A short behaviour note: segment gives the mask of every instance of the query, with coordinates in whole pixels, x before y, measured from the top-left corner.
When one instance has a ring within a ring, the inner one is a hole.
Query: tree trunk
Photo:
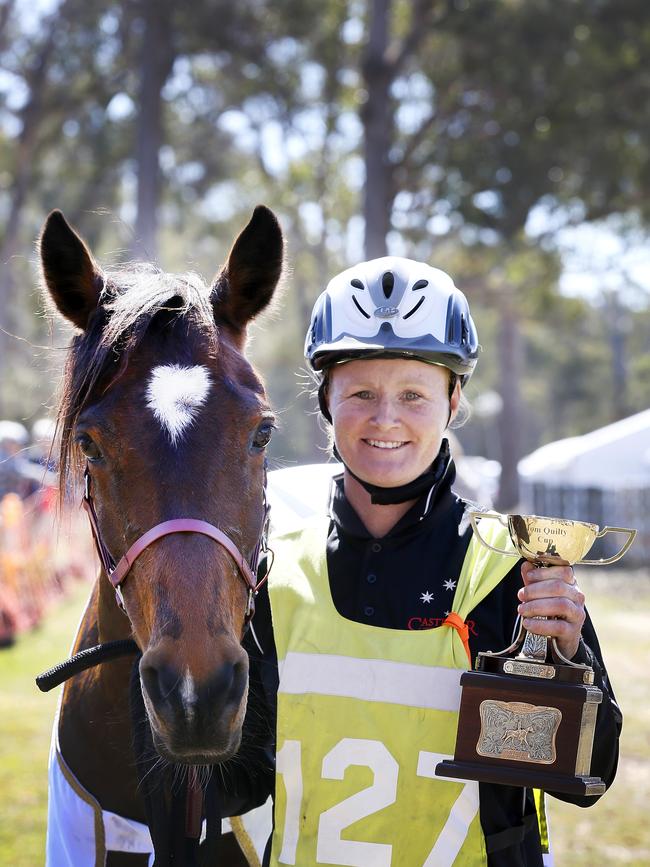
[[[29,89],[29,99],[20,113],[22,128],[16,143],[14,155],[14,169],[10,197],[9,211],[0,247],[0,383],[6,383],[5,370],[10,368],[12,356],[12,337],[17,324],[12,313],[20,306],[15,296],[14,259],[20,248],[20,233],[24,208],[32,179],[38,144],[38,134],[44,111],[44,91],[50,59],[54,48],[56,27],[53,21],[45,39],[31,68],[25,74],[25,81]],[[5,415],[6,394],[0,387],[0,416]]]
[[[164,142],[162,90],[172,68],[174,59],[170,19],[171,9],[156,0],[142,0],[143,24],[140,71],[139,110],[136,127],[137,199],[137,208],[133,254],[138,258],[156,261],[158,254],[157,236],[158,232],[158,211],[161,188],[161,175],[159,161],[160,150]]]
[[[387,58],[391,0],[370,0],[369,19],[369,37],[362,66],[367,98],[360,114],[364,132],[364,144],[363,149],[366,174],[364,191],[363,212],[365,223],[365,255],[368,259],[383,256],[387,254],[386,237],[390,228],[390,215],[392,204],[392,185],[390,157],[394,120],[390,96],[392,70]]]
[[[500,392],[503,404],[499,420],[499,428],[502,471],[497,507],[503,511],[513,510],[519,499],[519,489],[517,465],[522,456],[522,413],[519,381],[523,371],[522,345],[517,316],[512,309],[510,302],[506,300],[501,309],[501,322],[498,338]]]
[[[612,420],[619,420],[625,418],[629,413],[627,401],[627,384],[628,376],[626,350],[628,327],[628,313],[619,300],[616,294],[612,293],[607,299],[605,306],[611,351],[612,377],[613,386],[612,403]]]
[[[15,6],[15,0],[6,0],[0,7],[0,51],[4,50],[8,40],[9,29],[8,25]]]

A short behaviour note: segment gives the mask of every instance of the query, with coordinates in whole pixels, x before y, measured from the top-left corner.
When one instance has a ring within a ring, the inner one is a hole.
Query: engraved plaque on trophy
[[[561,655],[555,640],[529,632],[522,625],[514,643],[503,651],[478,653],[475,670],[463,673],[460,679],[461,698],[456,746],[453,760],[441,761],[436,768],[436,775],[516,786],[531,787],[577,795],[600,795],[606,790],[602,779],[589,775],[598,703],[602,702],[602,692],[594,683],[593,668],[569,661]],[[637,531],[606,526],[601,532],[595,524],[545,517],[473,512],[470,517],[474,533],[485,546],[506,556],[521,557],[538,565],[604,565],[618,561],[632,544]],[[627,538],[620,550],[611,557],[593,560],[585,559],[595,540],[608,533],[625,533]],[[496,520],[507,526],[515,551],[496,548],[481,535],[479,523],[484,520]]]

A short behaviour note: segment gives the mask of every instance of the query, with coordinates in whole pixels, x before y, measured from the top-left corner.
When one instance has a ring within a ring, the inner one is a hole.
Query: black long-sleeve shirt
[[[450,461],[443,476],[433,489],[422,496],[385,537],[373,539],[344,495],[342,476],[334,479],[327,547],[327,563],[333,601],[342,618],[393,629],[426,629],[439,627],[451,609],[454,593],[471,536],[471,529],[465,517],[466,504],[451,491],[456,469]],[[232,778],[226,802],[231,815],[263,802],[274,789],[273,756],[277,702],[278,672],[268,593],[263,589],[258,598],[253,632],[245,640],[251,663],[251,686],[240,769]],[[480,819],[485,838],[495,846],[506,845],[488,854],[489,867],[541,866],[542,858],[532,793],[520,788],[480,783]],[[467,618],[472,662],[479,651],[499,651],[510,645],[517,627],[517,592],[522,585],[520,562],[513,561],[513,568]],[[588,616],[582,631],[583,640],[574,661],[591,665],[595,672],[595,683],[603,692],[603,701],[598,709],[591,772],[610,784],[616,772],[621,716],[608,680],[594,629]],[[560,799],[584,806],[592,805],[598,798],[557,794]],[[520,831],[503,834],[508,828]]]

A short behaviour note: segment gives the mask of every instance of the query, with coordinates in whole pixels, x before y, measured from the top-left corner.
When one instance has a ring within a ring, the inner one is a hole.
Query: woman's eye
[[[403,396],[406,401],[414,401],[419,400],[420,396],[417,392],[411,391],[406,391]]]
[[[266,422],[259,427],[253,437],[252,443],[253,449],[262,450],[267,446],[271,439],[274,428],[273,423]]]
[[[372,393],[368,390],[363,390],[356,392],[354,396],[362,400],[368,400],[372,399]]]
[[[90,461],[98,461],[104,458],[98,446],[88,434],[82,434],[76,437],[76,441],[85,457]]]

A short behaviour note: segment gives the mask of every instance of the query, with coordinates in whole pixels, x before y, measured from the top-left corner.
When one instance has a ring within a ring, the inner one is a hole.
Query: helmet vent
[[[425,298],[426,297],[422,296],[417,303],[408,313],[404,315],[403,319],[405,320],[411,317],[419,308],[424,302]]]
[[[395,278],[392,272],[388,271],[383,274],[382,279],[382,286],[383,292],[386,298],[389,299],[393,291]]]
[[[429,281],[425,279],[421,279],[416,282],[412,287],[412,291],[415,291],[426,288],[429,284]]]
[[[370,319],[370,314],[367,313],[361,306],[354,295],[352,295],[352,299],[354,303],[358,309],[365,318]]]
[[[363,290],[365,288],[362,282],[362,281],[357,278],[355,278],[351,280],[351,285],[355,288]]]

